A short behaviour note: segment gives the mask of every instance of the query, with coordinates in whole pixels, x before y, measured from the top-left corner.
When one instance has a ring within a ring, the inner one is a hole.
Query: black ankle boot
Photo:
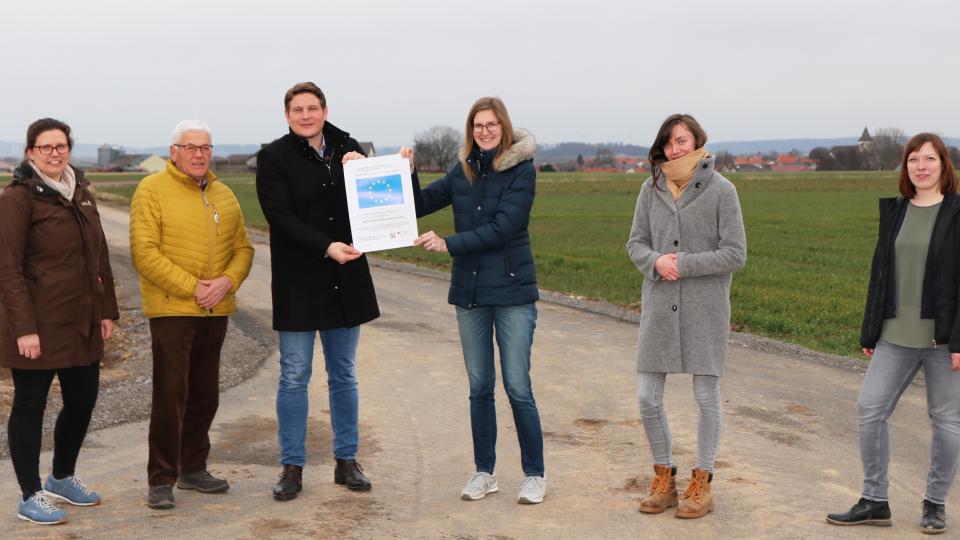
[[[884,501],[873,501],[862,497],[848,512],[833,514],[829,514],[826,519],[828,523],[845,526],[852,525],[870,525],[888,527],[892,525],[891,514],[888,502]]]
[[[920,525],[922,533],[933,534],[938,534],[942,533],[946,530],[945,515],[945,506],[941,504],[937,504],[924,499],[922,505],[922,516]]]
[[[302,467],[296,465],[284,464],[279,481],[273,489],[273,496],[275,500],[282,501],[293,500],[302,490]]]
[[[335,483],[341,485],[345,485],[348,489],[356,491],[366,491],[371,489],[371,482],[362,471],[362,467],[354,460],[343,460],[337,459],[335,471]]]

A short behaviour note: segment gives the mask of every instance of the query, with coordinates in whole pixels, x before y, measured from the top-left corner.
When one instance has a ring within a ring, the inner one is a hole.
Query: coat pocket
[[[503,251],[504,277],[509,279],[515,277],[516,273],[514,268],[510,257],[508,248],[504,248]]]

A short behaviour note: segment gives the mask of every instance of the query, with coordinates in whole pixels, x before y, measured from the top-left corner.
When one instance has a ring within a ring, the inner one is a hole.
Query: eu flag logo
[[[403,196],[401,176],[398,174],[386,176],[362,179],[357,180],[357,189],[359,208],[363,209],[402,204],[404,200]]]

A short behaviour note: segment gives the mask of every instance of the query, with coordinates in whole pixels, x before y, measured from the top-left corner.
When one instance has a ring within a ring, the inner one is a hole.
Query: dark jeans
[[[208,432],[219,406],[219,372],[221,347],[226,334],[227,317],[162,317],[150,319],[153,357],[153,389],[149,435],[148,479],[149,486],[172,485],[181,473],[193,473],[205,470],[210,448]]]
[[[43,418],[49,390],[54,376],[59,377],[63,406],[57,418],[54,431],[53,475],[58,479],[74,474],[76,462],[90,422],[91,415],[97,400],[99,384],[99,361],[86,366],[46,370],[11,369],[14,386],[14,400],[8,423],[8,441],[11,458],[24,500],[42,488],[39,473],[39,459],[41,447]]]
[[[494,473],[497,432],[494,392],[496,379],[493,343],[495,333],[500,355],[503,384],[511,405],[521,452],[521,463],[524,473],[529,476],[544,476],[543,440],[538,409],[533,396],[530,374],[530,358],[537,313],[535,303],[522,305],[501,307],[456,308],[460,338],[470,385],[470,409],[476,471]]]

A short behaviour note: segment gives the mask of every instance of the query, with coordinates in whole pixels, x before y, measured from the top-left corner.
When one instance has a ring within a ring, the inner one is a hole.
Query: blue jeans
[[[530,358],[537,313],[535,303],[525,305],[501,307],[456,308],[460,338],[470,387],[470,412],[476,471],[493,474],[495,468],[497,428],[494,392],[496,380],[493,344],[494,331],[499,350],[503,382],[512,409],[521,452],[521,463],[524,473],[529,476],[544,476],[543,440],[538,410],[533,396],[530,375]]]
[[[311,378],[313,354],[316,332],[301,332],[279,331],[281,372],[279,380],[276,404],[280,447],[281,451],[280,463],[303,466],[306,462],[305,442],[308,412],[308,386]],[[358,389],[355,365],[355,356],[360,330],[359,326],[350,328],[338,328],[320,331],[328,382],[330,415],[333,432],[333,451],[335,459],[355,459],[358,448]]]
[[[913,348],[896,345],[881,339],[876,347],[863,382],[858,400],[860,449],[864,472],[863,498],[880,501],[888,501],[888,468],[890,456],[890,445],[887,419],[892,415],[899,399],[921,367],[924,369],[928,412],[932,424],[931,463],[927,479],[925,499],[937,504],[944,504],[956,470],[960,448],[960,372],[951,371],[952,362],[948,347],[926,348]]]

